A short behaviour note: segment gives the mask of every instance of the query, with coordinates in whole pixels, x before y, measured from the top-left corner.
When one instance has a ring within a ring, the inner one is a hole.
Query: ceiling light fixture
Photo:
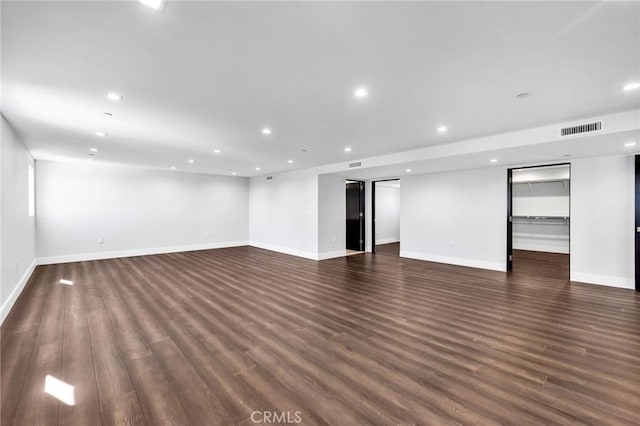
[[[172,170],[176,170],[176,167],[175,166],[171,166],[170,169]]]
[[[354,96],[357,98],[364,98],[368,96],[368,92],[366,88],[362,87],[358,88],[354,91]]]
[[[162,0],[139,0],[140,3],[151,8],[155,10],[160,10],[162,9],[164,5],[164,1]]]
[[[405,172],[407,173],[411,173],[412,171],[412,169],[406,169]]]
[[[236,172],[232,172],[232,175],[236,176],[234,175],[238,174]]]
[[[214,151],[212,152],[216,153],[216,154],[221,152],[221,150],[219,149],[214,149]]]
[[[490,159],[490,162],[493,163],[497,163],[498,161],[498,159],[494,158]]]
[[[632,141],[628,142],[623,145],[628,148],[634,147],[638,144],[636,142]]]
[[[260,171],[262,169],[260,167],[256,167],[255,169],[256,171]]]
[[[268,128],[263,128],[261,132],[262,132],[262,134],[266,135],[270,135],[272,132],[272,130]]]
[[[93,158],[87,158],[88,163],[89,162],[92,162],[93,160]]]
[[[633,82],[625,85],[623,88],[624,91],[631,91],[640,88],[640,82]]]
[[[101,137],[105,137],[108,135],[105,132],[99,131],[95,133],[96,136]]]
[[[291,164],[295,161],[291,160],[288,160],[287,163],[289,164]]]
[[[123,100],[123,96],[115,92],[110,92],[106,95],[109,100],[116,102],[122,101]]]
[[[352,148],[350,147],[345,147],[344,150],[346,152],[351,152],[352,150]]]
[[[190,159],[189,158],[188,163],[192,164],[196,162],[194,161],[196,160]]]
[[[446,126],[441,126],[437,128],[437,131],[440,133],[444,133],[448,131],[446,130],[448,130]]]
[[[96,148],[90,148],[90,151],[95,153],[96,152],[100,151]]]

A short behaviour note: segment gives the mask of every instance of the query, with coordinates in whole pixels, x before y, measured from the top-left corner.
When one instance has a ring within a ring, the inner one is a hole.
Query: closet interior
[[[512,217],[513,271],[569,280],[570,226],[570,164],[513,169],[512,180]]]

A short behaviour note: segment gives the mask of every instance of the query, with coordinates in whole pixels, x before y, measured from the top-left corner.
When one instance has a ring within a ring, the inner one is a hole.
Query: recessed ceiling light
[[[522,92],[524,93],[520,93],[515,96],[518,99],[524,99],[530,96],[531,95],[527,92]]]
[[[638,144],[636,142],[632,141],[628,142],[623,145],[628,148],[633,147],[634,147]]]
[[[412,171],[412,169],[409,169],[409,168],[404,171],[407,173],[413,172]]]
[[[493,163],[497,163],[498,161],[498,159],[494,158],[490,159],[490,162]]]
[[[145,5],[153,9],[158,10],[162,9],[164,3],[163,0],[139,0],[140,3]]]
[[[368,92],[366,88],[362,87],[358,88],[354,91],[354,96],[357,98],[363,98],[367,96],[368,96]]]
[[[98,136],[99,137],[104,137],[108,135],[105,132],[99,131],[95,133],[97,137]]]
[[[90,148],[90,151],[93,152],[97,152],[100,151],[96,148]]]
[[[236,176],[234,175],[238,174],[236,172],[232,172],[232,175]]]
[[[260,171],[261,170],[260,167],[256,167],[255,169],[256,171]]]
[[[262,134],[266,135],[270,135],[272,132],[272,130],[268,128],[263,128],[261,132],[262,132]]]
[[[219,149],[214,149],[213,153],[214,152],[215,153],[219,153],[222,151]]]
[[[172,170],[176,170],[176,167],[175,166],[171,166],[170,169]]]
[[[295,161],[292,160],[288,160],[287,163],[291,164]]]
[[[117,93],[113,92],[110,92],[106,95],[109,100],[114,101],[121,101],[123,100],[123,96]]]
[[[345,147],[344,150],[346,152],[351,152],[352,150],[352,148],[350,147]]]
[[[196,160],[190,159],[189,158],[188,163],[192,164],[196,162],[194,161]]]
[[[640,88],[640,82],[633,82],[625,85],[623,88],[624,91],[629,91],[634,90]]]
[[[446,126],[441,126],[437,128],[437,131],[440,133],[444,133],[448,131],[446,130],[448,130]]]

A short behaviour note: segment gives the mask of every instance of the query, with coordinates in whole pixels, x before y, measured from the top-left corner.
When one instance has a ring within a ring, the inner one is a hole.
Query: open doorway
[[[537,276],[568,281],[570,274],[570,164],[555,165],[508,169],[507,249],[507,270],[524,276]]]
[[[399,256],[400,250],[400,195],[401,181],[397,179],[390,180],[372,181],[372,252],[377,253]]]
[[[345,182],[346,186],[346,246],[347,254],[355,254],[364,252],[365,248],[365,193],[364,182],[348,180]]]

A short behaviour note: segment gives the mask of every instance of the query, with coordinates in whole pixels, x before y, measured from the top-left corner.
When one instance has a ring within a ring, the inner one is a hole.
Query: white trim
[[[100,260],[127,257],[152,255],[191,251],[205,250],[221,248],[244,246],[249,244],[245,241],[238,241],[234,242],[230,242],[208,243],[189,245],[142,249],[87,253],[37,258],[37,264],[41,265],[65,263],[94,260]]]
[[[317,257],[317,260],[325,260],[339,257],[343,257],[346,256],[346,250],[342,249],[344,250],[338,250],[336,251],[319,253]]]
[[[11,309],[22,292],[29,279],[33,273],[37,264],[36,259],[34,259],[17,284],[12,291],[8,298],[5,302],[0,309],[0,325],[4,322]]]
[[[635,281],[633,278],[605,275],[593,274],[577,272],[571,272],[570,279],[572,281],[591,284],[630,289],[634,289],[635,285]]]
[[[318,260],[318,254],[316,253],[303,251],[275,245],[264,243],[251,241],[248,245],[258,248],[295,256],[309,259],[314,260]]]
[[[551,245],[539,244],[532,242],[517,241],[513,240],[513,250],[519,250],[534,251],[565,254],[571,253],[568,247],[557,246]]]
[[[452,257],[437,255],[426,253],[405,251],[401,250],[400,253],[400,257],[427,261],[462,266],[499,271],[506,271],[506,264],[502,262],[497,262],[485,261],[473,259]]]
[[[390,238],[376,239],[376,245],[381,245],[400,242],[400,241],[399,237],[388,237]]]

